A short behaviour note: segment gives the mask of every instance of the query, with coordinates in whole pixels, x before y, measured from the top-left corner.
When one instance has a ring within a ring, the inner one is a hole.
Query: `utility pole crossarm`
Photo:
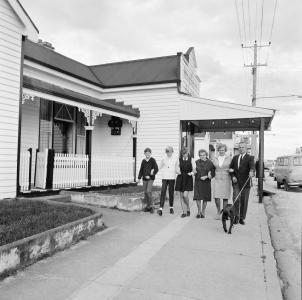
[[[250,64],[244,64],[244,67],[258,67],[259,65],[259,67],[263,66],[267,66],[266,62],[265,64],[256,64],[258,65]]]
[[[257,45],[256,43],[257,47],[257,48],[266,47],[270,47],[271,45],[270,44],[264,45]],[[243,46],[242,44],[242,48],[250,48],[254,49],[255,45],[249,46]]]

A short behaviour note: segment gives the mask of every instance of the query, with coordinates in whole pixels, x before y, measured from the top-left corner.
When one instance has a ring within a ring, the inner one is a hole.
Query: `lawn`
[[[75,206],[53,205],[40,201],[36,201],[25,199],[20,200],[4,200],[0,201],[0,246],[16,241],[59,226],[94,214],[93,210],[88,209]]]
[[[135,186],[131,186],[118,188],[114,189],[116,188],[106,190],[102,190],[99,192],[103,194],[122,195],[126,194],[129,195],[134,195],[138,194],[143,193],[143,186],[141,185],[137,185]],[[153,186],[152,190],[155,191],[160,191],[162,187],[158,186]]]

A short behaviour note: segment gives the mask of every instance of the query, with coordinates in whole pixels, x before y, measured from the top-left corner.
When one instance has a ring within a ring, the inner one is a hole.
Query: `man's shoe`
[[[157,212],[159,216],[162,216],[162,210],[160,208]]]
[[[181,216],[181,218],[183,218],[187,216],[184,212]]]
[[[239,218],[240,217],[236,216],[235,215],[234,224],[238,224]]]
[[[190,216],[190,211],[187,211],[187,216]]]
[[[239,222],[241,225],[245,225],[245,221],[242,219],[240,219]]]
[[[150,213],[153,214],[154,212],[154,208],[152,206],[150,209]]]
[[[170,214],[174,214],[174,212],[173,208],[170,208]]]
[[[198,214],[197,213],[196,218],[201,218],[201,216],[202,215]]]
[[[205,218],[205,214],[204,216],[201,212],[200,217],[201,218]]]

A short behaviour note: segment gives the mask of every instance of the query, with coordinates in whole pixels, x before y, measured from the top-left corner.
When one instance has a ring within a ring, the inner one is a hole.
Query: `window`
[[[40,102],[40,130],[39,147],[39,151],[41,152],[48,148],[52,148],[52,102],[47,100],[41,99]]]
[[[283,164],[284,166],[288,166],[289,164],[289,158],[284,158],[284,163]]]
[[[300,156],[296,157],[294,157],[293,160],[293,165],[296,166],[302,166],[302,156],[298,157]]]

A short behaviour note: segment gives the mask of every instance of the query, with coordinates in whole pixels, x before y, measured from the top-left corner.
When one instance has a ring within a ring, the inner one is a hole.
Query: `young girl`
[[[152,194],[152,188],[155,177],[158,171],[158,167],[156,161],[153,157],[151,157],[152,152],[150,148],[146,148],[144,151],[145,157],[146,158],[142,160],[140,169],[138,177],[139,181],[142,177],[143,181],[143,188],[145,196],[145,201],[147,205],[144,211],[147,212],[154,213],[153,201]]]
[[[189,192],[193,190],[193,168],[192,161],[191,159],[187,148],[183,148],[179,159],[179,163],[178,176],[177,175],[175,190],[180,192],[180,199],[183,212],[184,213],[180,216],[183,218],[190,215],[189,196],[188,198]]]

